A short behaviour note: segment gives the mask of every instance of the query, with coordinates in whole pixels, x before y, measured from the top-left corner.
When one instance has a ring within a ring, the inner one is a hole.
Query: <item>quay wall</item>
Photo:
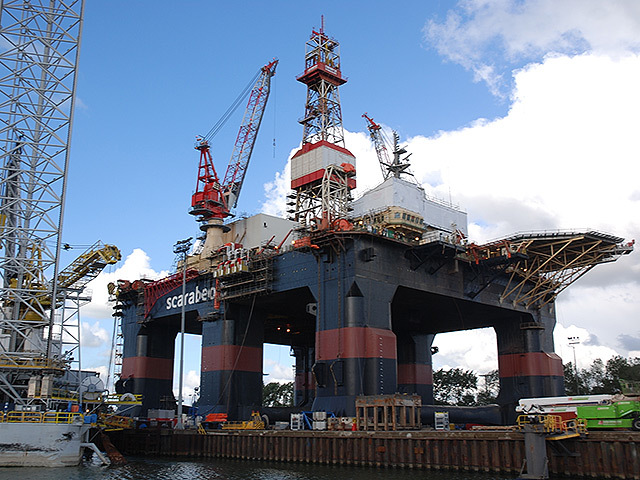
[[[441,432],[432,431],[392,432],[327,432],[305,431],[216,431],[203,434],[187,431],[182,432],[165,429],[146,429],[108,432],[112,442],[124,455],[170,456],[186,458],[218,458],[383,467],[459,470],[518,474],[522,471],[525,455],[523,435],[513,431],[463,431]],[[640,480],[640,432],[592,432],[585,438],[546,442],[551,477],[634,479]]]

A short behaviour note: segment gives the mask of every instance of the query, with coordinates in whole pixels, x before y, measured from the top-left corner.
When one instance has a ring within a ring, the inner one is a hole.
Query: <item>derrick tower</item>
[[[339,93],[339,87],[348,81],[342,75],[340,61],[339,43],[326,35],[323,24],[319,31],[314,30],[306,44],[305,55],[305,71],[296,79],[307,86],[307,96],[304,117],[298,121],[303,125],[302,147],[291,159],[291,187],[294,192],[289,203],[294,220],[311,229],[323,229],[331,227],[336,221],[347,217],[351,189],[355,188],[355,156],[345,148]]]
[[[69,149],[84,0],[57,1],[53,0],[5,0],[0,3],[0,89],[2,93],[0,100],[0,361],[0,390],[14,397],[19,393],[16,386],[17,370],[28,374],[58,371],[64,366],[61,362],[51,360],[57,352],[51,351],[55,305],[62,294],[55,281],[47,281],[45,277],[57,279]]]

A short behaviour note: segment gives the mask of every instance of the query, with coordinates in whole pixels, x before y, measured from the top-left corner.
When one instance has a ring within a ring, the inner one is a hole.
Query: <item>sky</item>
[[[196,135],[207,133],[260,67],[276,56],[279,62],[268,105],[236,212],[282,214],[289,177],[289,157],[300,146],[306,90],[295,78],[303,71],[304,44],[324,14],[325,32],[341,43],[342,72],[349,80],[340,90],[346,146],[357,157],[358,195],[383,180],[361,115],[366,112],[387,129],[396,130],[411,156],[413,172],[429,194],[453,202],[468,213],[470,240],[479,243],[526,231],[595,229],[627,239],[640,239],[640,167],[638,163],[640,116],[640,3],[634,0],[521,0],[405,1],[393,4],[379,1],[274,2],[118,1],[86,2],[63,238],[74,247],[68,261],[97,239],[119,246],[124,260],[106,271],[91,284],[94,300],[83,309],[83,367],[106,372],[113,324],[105,284],[116,279],[159,278],[169,273],[174,263],[172,247],[176,241],[198,233],[197,224],[187,212],[195,186],[199,156],[192,146]],[[567,362],[573,360],[574,347],[578,366],[585,369],[593,359],[640,355],[640,254],[635,252],[611,264],[598,266],[561,294],[557,301],[556,352]],[[436,336],[434,368],[466,368],[481,374],[497,368],[494,333],[489,329]],[[226,168],[241,119],[240,110],[214,139],[212,152],[218,173]],[[266,381],[292,380],[292,360],[286,348],[269,348],[265,356]],[[188,336],[184,391],[188,397],[199,382],[199,338]],[[580,343],[570,347],[567,337],[579,337]]]

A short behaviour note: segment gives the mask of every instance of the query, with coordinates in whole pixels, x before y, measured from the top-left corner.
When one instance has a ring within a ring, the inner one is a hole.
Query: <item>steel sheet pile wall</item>
[[[161,455],[199,458],[227,458],[367,466],[462,470],[509,473],[520,473],[525,455],[522,435],[515,432],[379,432],[372,434],[361,432],[287,432],[262,431],[225,433],[217,432],[206,435],[147,430],[110,432],[113,441],[124,454],[137,455]],[[638,453],[640,433],[594,432],[585,440],[566,440],[561,443],[567,449],[565,453],[580,454],[576,456],[556,454],[562,449],[548,444],[549,469],[551,474],[581,477],[640,479],[640,461]]]

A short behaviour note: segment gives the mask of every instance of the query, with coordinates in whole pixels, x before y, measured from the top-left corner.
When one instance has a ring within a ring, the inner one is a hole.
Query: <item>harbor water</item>
[[[116,467],[101,466],[97,460],[87,461],[76,467],[47,468],[43,467],[20,467],[0,468],[0,480],[175,480],[215,479],[222,480],[372,480],[413,480],[417,479],[440,480],[500,480],[514,478],[510,476],[498,476],[480,473],[448,471],[438,471],[407,469],[394,469],[359,467],[346,467],[284,463],[214,459],[210,460],[184,461],[162,458],[128,457],[128,465]]]

